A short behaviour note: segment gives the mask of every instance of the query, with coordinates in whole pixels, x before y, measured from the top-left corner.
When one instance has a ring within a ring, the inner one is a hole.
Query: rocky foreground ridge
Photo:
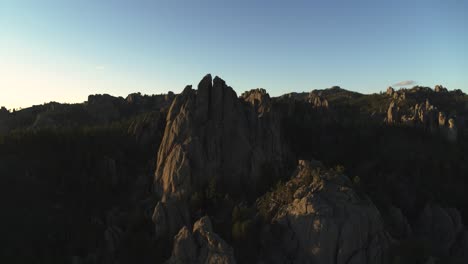
[[[15,203],[5,202],[4,207],[10,214],[2,232],[10,243],[2,255],[17,262],[61,263],[388,263],[468,263],[468,233],[466,229],[468,198],[466,194],[468,165],[465,118],[468,114],[468,97],[460,91],[451,91],[439,85],[435,89],[420,87],[396,90],[390,87],[385,93],[365,95],[338,87],[272,97],[263,89],[254,89],[238,95],[223,79],[207,74],[195,88],[188,86],[179,94],[147,96],[135,93],[124,98],[93,94],[84,104],[68,105],[53,103],[13,112],[0,108],[0,172],[3,190]],[[28,215],[37,220],[31,224]]]

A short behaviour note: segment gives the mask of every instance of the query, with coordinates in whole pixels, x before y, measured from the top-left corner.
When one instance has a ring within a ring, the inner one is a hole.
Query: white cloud
[[[411,86],[416,84],[416,82],[412,80],[404,80],[406,81],[402,81],[394,84],[391,86]]]

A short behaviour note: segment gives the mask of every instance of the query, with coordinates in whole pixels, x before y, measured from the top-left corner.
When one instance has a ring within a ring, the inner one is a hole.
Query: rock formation
[[[386,263],[390,239],[384,228],[379,212],[367,198],[361,197],[352,189],[350,180],[345,176],[333,171],[314,170],[314,166],[309,161],[300,161],[298,168],[290,181],[286,183],[285,194],[275,194],[259,201],[259,205],[266,204],[273,216],[271,229],[265,231],[263,239],[265,245],[263,256],[268,263]],[[292,192],[284,204],[276,205],[279,197],[288,196],[288,191]]]
[[[201,190],[213,177],[223,188],[233,190],[250,190],[260,180],[265,166],[272,166],[274,175],[279,173],[280,167],[284,162],[284,148],[280,138],[279,129],[279,122],[270,110],[270,103],[268,94],[264,91],[258,90],[247,93],[239,100],[232,88],[227,86],[223,80],[216,76],[212,82],[211,75],[206,75],[200,83],[196,92],[188,85],[183,92],[175,98],[167,116],[167,123],[163,139],[159,151],[155,179],[156,192],[162,195],[176,196],[180,199],[185,198],[195,190]]]
[[[152,96],[145,95],[141,95],[141,93],[133,93],[128,95],[125,100],[127,104],[138,110],[143,110],[149,107],[153,108],[153,110],[160,109],[164,109],[168,108],[171,104],[175,96],[173,92],[169,91],[168,94],[150,95]]]
[[[279,120],[271,110],[270,96],[262,88],[245,93],[239,99],[231,87],[218,77],[212,79],[211,75],[206,75],[199,84],[197,91],[188,86],[174,100],[167,114],[165,132],[158,153],[157,164],[154,181],[154,188],[156,193],[164,199],[156,206],[154,221],[156,225],[157,234],[162,233],[170,238],[184,225],[188,225],[187,219],[182,216],[187,214],[186,209],[180,207],[195,192],[204,191],[210,182],[215,182],[220,191],[240,195],[247,195],[255,192],[259,188],[264,188],[264,177],[274,178],[279,176],[282,169],[287,163],[285,149],[281,140]],[[164,207],[165,214],[160,213]]]
[[[255,111],[261,115],[264,113],[267,113],[271,111],[271,100],[268,94],[265,89],[255,89],[242,93],[241,98],[246,102],[247,102],[253,106]]]
[[[162,200],[158,202],[155,208],[152,216],[152,220],[155,225],[155,239],[162,241],[170,241],[172,238],[178,231],[181,227],[190,224],[190,218],[189,211],[185,203],[176,199],[171,197],[163,196]]]
[[[437,108],[430,103],[428,99],[424,103],[416,104],[408,108],[410,109],[404,114],[401,113],[399,108],[396,108],[393,100],[390,106],[387,115],[387,122],[390,123],[389,120],[395,120],[394,116],[396,115],[397,117],[401,116],[400,120],[405,124],[418,125],[430,130],[433,131],[438,127],[444,122],[445,114],[438,112]]]
[[[10,113],[6,108],[2,106],[0,109],[0,120],[1,120],[9,116],[10,114]]]
[[[393,94],[392,98],[395,100],[400,101],[404,101],[406,98],[406,94],[405,90],[401,90],[397,91],[394,91]]]
[[[403,214],[400,208],[395,207],[391,206],[388,211],[389,224],[388,228],[390,233],[394,238],[398,239],[402,239],[406,238],[412,234],[412,230],[409,224],[407,219]]]
[[[438,117],[438,123],[439,127],[445,127],[446,125],[446,116],[444,112],[439,112]]]
[[[320,95],[316,96],[312,94],[308,96],[310,97],[309,98],[308,101],[312,104],[314,108],[319,109],[327,109],[329,108],[329,104],[327,99],[321,96]]]
[[[447,92],[447,89],[441,85],[436,85],[434,89],[435,92],[439,93],[443,92]]]
[[[437,205],[427,204],[422,212],[418,221],[415,226],[415,235],[424,241],[428,242],[431,253],[438,257],[446,257],[450,255],[452,251],[461,248],[468,249],[466,241],[460,241],[459,238],[465,236],[466,232],[465,228],[464,228],[460,214],[457,209],[451,208],[443,208]]]
[[[118,98],[111,96],[107,94],[98,94],[96,95],[92,95],[88,96],[87,107],[89,114],[98,120],[102,122],[107,122],[114,119],[118,118],[120,114],[117,105],[121,100],[123,103],[123,98]]]
[[[458,133],[455,120],[452,118],[451,117],[448,121],[449,127],[448,125],[447,136],[448,141],[452,142],[456,142],[458,137]]]
[[[160,142],[162,138],[165,125],[165,112],[151,112],[146,114],[140,118],[131,123],[128,129],[128,133],[134,136],[138,143],[142,146],[146,146],[153,141]],[[159,145],[155,146],[159,148]]]
[[[114,253],[118,247],[122,239],[123,232],[119,227],[115,226],[108,226],[105,231],[104,233],[104,237],[106,242],[106,248],[110,253]]]
[[[10,113],[5,107],[1,107],[0,110],[0,135],[8,132],[9,128],[7,124],[7,120],[8,120],[11,114]]]
[[[205,216],[198,220],[194,225],[192,231],[186,226],[183,227],[174,238],[174,244],[171,258],[165,264],[183,264],[187,263],[198,264],[232,264],[236,263],[234,258],[233,249],[222,239],[214,232],[209,218]]]
[[[389,106],[388,110],[387,111],[387,118],[386,120],[388,124],[393,124],[399,122],[399,109],[395,101],[392,101]]]
[[[387,95],[392,96],[393,96],[394,91],[395,92],[394,88],[392,88],[391,86],[387,88],[386,93]]]

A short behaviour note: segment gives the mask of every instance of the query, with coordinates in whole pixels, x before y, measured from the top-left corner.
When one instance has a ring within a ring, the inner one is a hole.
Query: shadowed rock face
[[[267,262],[273,263],[386,263],[390,239],[384,228],[379,212],[369,200],[360,197],[351,187],[351,183],[346,176],[329,172],[313,172],[313,165],[307,161],[300,161],[299,167],[293,177],[286,185],[293,193],[292,201],[278,208],[273,215],[271,230],[266,231],[263,240],[265,244],[264,256]]]
[[[183,227],[176,236],[174,240],[174,245],[171,258],[165,264],[182,264],[186,263],[201,264],[232,264],[236,263],[234,258],[233,249],[213,231],[210,219],[205,216],[198,220],[194,225],[191,232],[187,226]]]
[[[217,77],[212,81],[211,75],[207,75],[200,81],[197,92],[189,86],[179,95],[175,99],[169,111],[167,118],[167,124],[162,142],[158,154],[157,168],[155,175],[155,190],[161,195],[169,195],[182,199],[186,198],[194,191],[200,190],[211,181],[216,181],[218,185],[226,191],[231,192],[242,190],[252,190],[260,179],[265,165],[272,164],[273,177],[278,173],[284,161],[285,152],[280,138],[278,121],[270,110],[270,99],[264,90],[256,90],[246,93],[240,100],[231,87],[227,86],[223,80]]]

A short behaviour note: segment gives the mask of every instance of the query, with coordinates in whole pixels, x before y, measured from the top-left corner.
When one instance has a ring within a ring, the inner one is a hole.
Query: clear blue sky
[[[9,107],[24,107],[54,100],[62,102],[81,102],[86,100],[88,94],[105,93],[122,96],[138,91],[148,94],[163,93],[169,91],[180,92],[186,84],[196,84],[207,73],[220,76],[239,93],[251,88],[264,87],[273,95],[294,91],[306,91],[338,85],[344,88],[366,93],[378,92],[393,84],[403,81],[413,81],[417,84],[431,86],[441,83],[450,89],[461,89],[468,93],[468,1],[456,0],[332,1],[216,1],[84,0],[0,0],[0,104]]]

